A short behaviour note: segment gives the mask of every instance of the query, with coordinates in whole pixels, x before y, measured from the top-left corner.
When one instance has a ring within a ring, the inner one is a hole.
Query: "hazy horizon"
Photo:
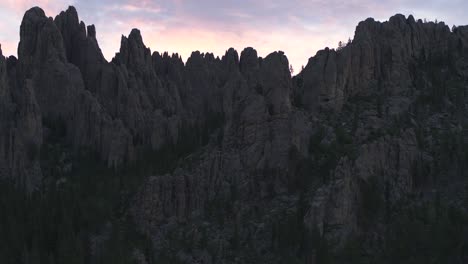
[[[106,59],[110,61],[119,50],[121,35],[127,36],[133,27],[140,29],[145,44],[152,51],[178,53],[185,62],[192,51],[209,52],[221,57],[229,47],[233,47],[239,52],[246,47],[254,47],[262,58],[274,51],[280,50],[285,52],[296,73],[317,51],[326,47],[336,48],[338,42],[352,38],[357,24],[369,17],[385,22],[391,16],[398,13],[407,16],[411,14],[417,19],[437,20],[443,21],[449,26],[466,24],[463,20],[464,13],[468,8],[468,3],[458,0],[447,3],[438,0],[416,1],[387,0],[383,1],[357,0],[342,3],[338,0],[325,1],[321,0],[305,1],[295,0],[266,1],[262,0],[226,1],[221,2],[212,0],[192,1],[175,0],[171,1],[131,0],[105,1],[75,0],[37,0],[22,0],[16,1],[8,0],[0,4],[0,13],[4,19],[0,26],[0,41],[4,56],[15,55],[19,39],[19,28],[24,13],[34,5],[43,8],[47,16],[54,17],[72,5],[76,8],[80,19],[87,25],[95,24],[98,42]]]

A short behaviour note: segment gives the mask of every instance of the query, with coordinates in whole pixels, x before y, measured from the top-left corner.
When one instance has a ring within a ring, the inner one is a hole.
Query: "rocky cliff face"
[[[116,178],[127,172],[132,177],[144,170],[145,182],[120,205],[139,231],[152,241],[151,253],[135,250],[134,257],[144,264],[153,255],[170,263],[280,263],[296,261],[310,263],[347,262],[339,259],[352,240],[359,239],[361,253],[374,262],[387,253],[393,240],[388,234],[400,220],[398,216],[436,199],[467,214],[466,191],[456,187],[467,185],[468,107],[468,27],[449,28],[442,23],[428,23],[398,15],[383,23],[368,19],[357,25],[354,40],[340,50],[327,49],[319,51],[296,77],[291,77],[286,56],[280,51],[260,59],[253,48],[245,48],[239,56],[237,50],[229,49],[222,58],[194,51],[185,64],[177,54],[151,52],[145,45],[139,30],[133,29],[127,37],[122,36],[120,49],[111,63],[105,60],[99,47],[95,27],[81,23],[73,6],[52,20],[37,6],[26,12],[21,25],[18,59],[0,57],[0,177],[27,184],[27,190],[43,187],[51,177],[48,163],[43,162],[53,145],[65,146],[59,162],[69,158],[73,165],[85,153],[95,153]],[[91,256],[97,258],[98,246],[94,242]],[[102,234],[93,234],[96,241],[107,240]],[[68,176],[65,172],[55,184],[62,184]],[[120,179],[121,197],[127,195]]]
[[[41,171],[38,160],[39,153],[42,142],[41,112],[35,97],[35,93],[31,81],[25,80],[21,83],[15,80],[17,75],[17,59],[12,57],[5,59],[0,53],[0,112],[1,126],[0,145],[1,147],[0,178],[8,178],[13,177],[21,184],[27,186],[28,189],[34,188],[41,181]]]
[[[457,63],[459,51],[456,46],[464,41],[464,27],[460,27],[456,32],[452,32],[443,22],[436,24],[432,22],[424,23],[420,20],[416,21],[411,15],[407,18],[401,15],[396,15],[383,23],[377,22],[370,18],[362,22],[357,26],[354,40],[347,46],[338,51],[327,49],[317,52],[316,56],[311,58],[307,66],[302,73],[298,75],[297,79],[301,80],[296,91],[297,104],[311,110],[320,107],[339,109],[347,99],[357,94],[371,93],[378,91],[387,95],[406,94],[414,85],[412,81],[415,77],[413,72],[415,61],[429,59],[437,56],[448,60],[452,63]]]

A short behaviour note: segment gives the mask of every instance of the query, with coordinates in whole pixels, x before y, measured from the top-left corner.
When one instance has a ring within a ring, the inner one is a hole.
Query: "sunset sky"
[[[462,0],[300,0],[119,0],[0,0],[0,41],[4,55],[16,55],[17,46],[19,39],[19,28],[24,12],[31,7],[37,5],[44,9],[46,15],[54,17],[62,10],[66,10],[69,5],[75,6],[80,17],[86,25],[95,24],[99,44],[106,58],[110,60],[119,49],[121,35],[128,35],[132,28],[140,28],[145,44],[153,51],[179,52],[185,61],[192,51],[211,52],[220,56],[231,46],[240,52],[244,47],[251,46],[257,50],[260,56],[265,56],[269,53],[278,50],[283,50],[296,70],[306,64],[309,57],[313,56],[317,50],[327,47],[335,48],[340,40],[344,41],[353,36],[356,24],[370,16],[385,22],[392,14],[401,13],[405,15],[413,14],[417,18],[444,21],[450,26],[468,24],[468,1]]]

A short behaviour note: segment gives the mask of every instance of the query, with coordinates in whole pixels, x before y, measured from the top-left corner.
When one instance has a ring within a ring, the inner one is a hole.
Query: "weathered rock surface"
[[[391,17],[389,21],[383,23],[375,21],[370,18],[358,24],[353,41],[343,48],[337,51],[328,49],[318,51],[316,56],[311,58],[304,71],[295,78],[300,82],[295,94],[298,104],[312,110],[320,107],[336,109],[340,109],[347,98],[358,94],[378,92],[390,95],[406,94],[412,89],[415,76],[413,71],[415,63],[419,60],[437,56],[452,60],[457,60],[453,55],[458,52],[453,48],[455,43],[466,41],[460,31],[451,33],[449,27],[442,22],[436,24],[432,22],[424,24],[421,20],[415,21],[412,16],[405,18],[402,14]]]
[[[225,56],[229,71],[233,72],[224,87],[224,123],[221,144],[212,142],[202,150],[202,154],[183,160],[181,164],[190,164],[169,174],[151,177],[136,197],[137,204],[132,211],[136,221],[143,231],[154,238],[156,249],[168,250],[166,242],[182,238],[174,235],[175,228],[185,229],[179,236],[203,226],[188,227],[212,213],[212,206],[218,202],[228,205],[230,209],[221,210],[229,227],[208,229],[216,235],[209,235],[223,250],[214,252],[212,256],[225,256],[217,260],[224,263],[242,263],[249,260],[241,252],[236,261],[226,256],[236,255],[231,239],[233,235],[242,241],[253,241],[253,254],[268,262],[271,255],[261,255],[266,243],[281,243],[264,237],[275,236],[281,211],[295,215],[304,210],[303,223],[308,232],[315,231],[338,248],[344,247],[349,238],[363,234],[374,214],[389,215],[412,194],[421,188],[418,169],[427,168],[432,158],[429,150],[421,145],[420,126],[426,121],[418,120],[410,113],[419,107],[420,93],[438,93],[435,83],[427,74],[433,66],[440,72],[454,64],[463,64],[467,54],[465,48],[452,49],[453,43],[465,43],[461,28],[452,33],[444,24],[424,23],[398,15],[383,23],[369,19],[359,24],[354,41],[340,51],[327,49],[318,52],[291,84],[287,60],[281,53],[274,53],[259,62],[255,50],[249,48],[242,51],[238,69],[236,54],[229,50]],[[299,191],[304,177],[314,183],[306,188],[306,209],[300,209]],[[458,78],[467,74],[466,68],[459,67],[451,73],[443,75],[444,83],[452,78],[462,81],[466,91],[466,82]],[[321,125],[326,127],[326,135],[318,144],[313,142],[313,134]],[[190,258],[183,257],[177,259],[187,264],[201,258],[206,251],[201,250]],[[246,215],[253,216],[252,210],[259,210],[260,220],[248,222],[238,220]],[[210,80],[204,69],[197,76],[205,76],[199,81]],[[202,60],[202,55],[194,54],[191,59]],[[290,203],[277,201],[289,197]],[[377,207],[368,205],[373,198]],[[291,106],[291,99],[299,109]],[[433,109],[423,114],[430,116]],[[347,140],[339,139],[346,133]],[[326,167],[319,171],[313,167]],[[441,64],[432,65],[436,59]]]
[[[152,241],[154,254],[179,263],[284,263],[293,260],[314,264],[321,260],[324,247],[331,254],[343,249],[351,238],[358,236],[369,243],[386,239],[386,229],[405,203],[408,207],[434,197],[430,190],[437,189],[446,201],[466,211],[467,207],[462,198],[447,191],[456,188],[446,181],[466,184],[468,104],[468,27],[457,27],[452,31],[442,23],[427,23],[397,14],[384,23],[368,19],[357,25],[354,40],[340,50],[325,49],[318,52],[297,76],[291,77],[288,60],[282,52],[275,52],[261,59],[253,48],[246,48],[240,54],[231,47],[221,59],[210,53],[193,52],[185,64],[178,54],[151,52],[138,29],[133,29],[128,36],[122,36],[120,50],[110,63],[105,60],[99,47],[95,27],[83,24],[73,6],[51,19],[39,7],[26,11],[21,25],[18,58],[4,58],[0,49],[0,177],[13,179],[33,189],[50,176],[40,167],[46,154],[41,148],[59,143],[67,147],[64,157],[79,157],[85,153],[94,153],[120,178],[124,169],[143,170],[167,161],[165,169],[154,169],[131,199],[127,211],[140,231]],[[146,253],[137,248],[131,252],[142,263],[149,262]],[[446,158],[448,152],[454,153],[451,160]]]
[[[0,178],[9,178],[13,177],[29,190],[34,189],[41,180],[41,170],[38,161],[42,140],[41,112],[35,98],[35,94],[30,81],[26,81],[20,85],[14,80],[17,73],[17,62],[15,58],[11,58],[5,59],[0,50],[0,158]]]

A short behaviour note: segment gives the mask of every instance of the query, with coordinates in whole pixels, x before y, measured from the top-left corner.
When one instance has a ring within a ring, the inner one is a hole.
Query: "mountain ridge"
[[[253,48],[245,48],[240,54],[231,47],[221,58],[195,50],[185,64],[178,54],[150,52],[137,28],[121,38],[121,49],[109,63],[104,57],[97,42],[95,26],[80,22],[76,8],[70,7],[52,19],[45,16],[42,9],[35,7],[26,12],[21,24],[18,58],[0,56],[0,179],[11,179],[32,194],[42,190],[73,190],[81,195],[77,202],[78,229],[73,234],[87,234],[78,240],[89,248],[88,258],[96,261],[107,254],[101,246],[119,236],[122,223],[129,216],[130,225],[151,242],[144,248],[127,245],[137,263],[151,263],[151,257],[171,263],[280,263],[288,262],[324,263],[368,260],[375,263],[432,259],[462,263],[467,257],[464,253],[466,226],[455,223],[467,221],[467,189],[468,129],[468,25],[451,30],[443,23],[427,23],[397,14],[384,23],[369,18],[358,24],[353,41],[338,50],[327,48],[316,53],[300,73],[292,78],[287,57],[279,50],[262,59]],[[457,243],[457,247],[432,255],[399,248],[398,243],[424,243],[424,235],[405,238],[404,231],[409,226],[425,235],[433,230],[418,229],[418,211],[426,222],[450,235],[454,226],[458,235],[433,242],[426,247],[444,248],[438,242]],[[95,209],[92,205],[80,203],[89,196],[109,202],[112,213],[99,220],[95,231],[80,227],[82,222],[88,223],[87,208]],[[91,187],[94,181],[104,189],[103,194]],[[54,249],[54,260],[59,262],[60,249]],[[115,195],[108,201],[101,197],[108,192]],[[450,225],[436,221],[447,218]],[[32,242],[27,242],[27,249],[33,250]],[[452,208],[459,217],[451,218]]]

